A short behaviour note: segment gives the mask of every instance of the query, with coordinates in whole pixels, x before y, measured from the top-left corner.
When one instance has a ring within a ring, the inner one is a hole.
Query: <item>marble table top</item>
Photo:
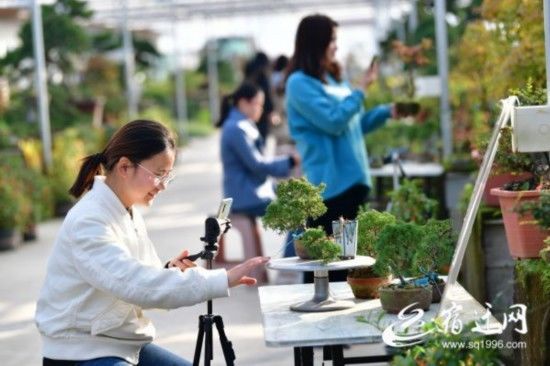
[[[290,271],[326,271],[341,270],[363,266],[373,266],[376,260],[371,257],[365,256],[357,256],[353,259],[332,262],[325,264],[320,260],[304,260],[297,257],[293,257],[274,259],[270,260],[267,264],[267,268],[272,269]]]
[[[334,282],[329,285],[331,294],[335,299],[353,301],[355,306],[349,309],[327,312],[296,312],[289,309],[290,305],[311,298],[314,291],[313,284],[305,284],[274,286],[264,286],[259,288],[259,294],[264,332],[264,338],[267,346],[274,347],[298,347],[382,342],[382,333],[385,328],[398,320],[397,315],[387,314],[381,309],[380,300],[359,300],[354,297],[349,286],[346,282]],[[471,320],[479,320],[485,312],[484,308],[458,284],[450,288],[443,305],[445,309],[453,303],[458,304],[463,307],[459,317],[465,324]],[[438,313],[440,304],[432,304],[430,308],[423,316],[423,320],[432,320]],[[500,325],[495,319],[491,317],[491,322],[494,327]],[[362,317],[362,322],[357,321],[357,317]]]

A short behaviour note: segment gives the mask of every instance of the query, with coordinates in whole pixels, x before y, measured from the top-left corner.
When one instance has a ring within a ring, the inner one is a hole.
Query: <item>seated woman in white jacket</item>
[[[103,151],[85,158],[76,181],[69,191],[76,197],[83,196],[67,215],[59,232],[47,268],[46,278],[37,304],[36,323],[43,340],[43,365],[114,365],[118,366],[129,365],[191,365],[187,361],[151,343],[155,335],[155,328],[142,313],[142,309],[151,308],[169,309],[192,305],[212,298],[228,296],[228,288],[242,284],[253,285],[257,280],[247,276],[255,267],[266,263],[269,258],[259,257],[253,258],[229,270],[205,270],[186,259],[187,250],[163,266],[148,236],[141,216],[134,205],[150,205],[158,193],[165,189],[172,178],[176,147],[173,137],[163,125],[154,121],[139,120],[125,124],[111,139]],[[105,176],[100,176],[101,168],[105,170]]]

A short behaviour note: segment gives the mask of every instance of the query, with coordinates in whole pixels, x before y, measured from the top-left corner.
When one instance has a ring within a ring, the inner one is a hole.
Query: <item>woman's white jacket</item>
[[[104,177],[96,177],[93,186],[69,212],[60,229],[48,264],[45,281],[38,300],[35,320],[43,340],[43,356],[54,359],[81,360],[112,356],[120,357],[137,365],[140,347],[153,340],[155,333],[154,325],[142,314],[142,309],[153,308],[169,309],[196,304],[211,298],[228,296],[228,278],[225,270],[207,270],[197,267],[181,272],[177,269],[164,269],[148,236],[141,215],[134,208],[133,219],[116,195],[104,182]]]

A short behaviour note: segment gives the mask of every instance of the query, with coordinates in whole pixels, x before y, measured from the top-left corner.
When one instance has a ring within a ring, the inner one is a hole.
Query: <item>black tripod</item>
[[[203,339],[205,344],[204,362],[204,366],[209,366],[213,358],[213,324],[215,324],[218,332],[226,364],[233,366],[236,358],[235,353],[232,347],[232,343],[228,339],[224,330],[223,320],[221,316],[212,314],[212,300],[207,300],[207,314],[199,315],[199,330],[195,350],[193,364],[195,366],[199,365]],[[207,269],[212,269],[212,260],[214,256],[213,252],[217,251],[217,239],[221,232],[221,229],[217,219],[213,217],[208,217],[205,222],[205,236],[200,238],[206,245],[204,250],[197,254],[187,257],[193,261],[199,258],[205,259],[207,264]],[[231,228],[229,220],[222,224],[225,225],[224,234]]]

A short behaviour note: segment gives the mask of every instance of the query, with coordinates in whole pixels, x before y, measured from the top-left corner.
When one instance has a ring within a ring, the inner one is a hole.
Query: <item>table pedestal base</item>
[[[351,301],[340,301],[330,298],[326,300],[321,302],[315,302],[314,300],[310,300],[305,302],[295,304],[290,306],[291,310],[299,312],[320,312],[342,310],[352,308],[355,304]]]
[[[321,312],[341,310],[348,309],[354,307],[355,303],[352,301],[334,300],[329,293],[329,286],[328,271],[324,270],[316,270],[314,273],[314,295],[312,299],[307,301],[291,305],[289,309],[299,312]]]

